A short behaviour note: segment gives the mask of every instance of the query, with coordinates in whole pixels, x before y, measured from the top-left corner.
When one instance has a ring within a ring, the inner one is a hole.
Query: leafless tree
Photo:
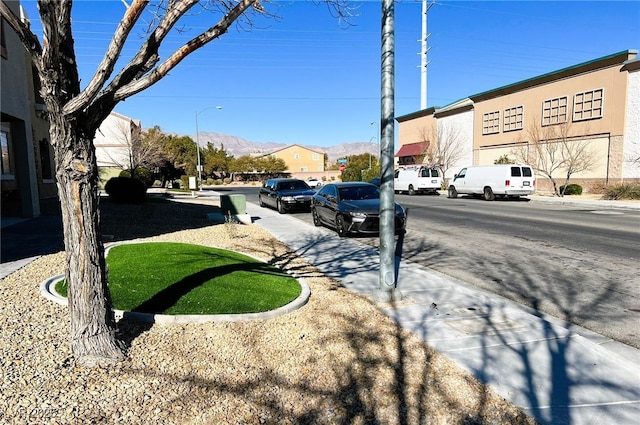
[[[127,170],[134,174],[135,170],[141,167],[149,169],[157,168],[164,157],[161,140],[155,133],[142,132],[140,126],[128,120],[119,120],[115,122],[109,135],[121,147],[114,147],[105,150],[112,163],[123,170]]]
[[[178,0],[163,0],[153,3],[149,0],[123,0],[124,12],[100,63],[85,87],[81,87],[73,37],[71,13],[73,2],[69,0],[37,0],[43,31],[42,42],[31,30],[27,22],[21,20],[8,0],[0,0],[0,15],[21,40],[31,57],[41,84],[41,93],[48,111],[50,123],[50,139],[54,148],[57,184],[61,205],[67,266],[66,277],[68,284],[72,352],[78,365],[90,367],[113,365],[126,357],[125,347],[116,337],[116,328],[107,282],[105,260],[98,209],[98,172],[93,141],[97,129],[118,103],[150,87],[165,77],[187,56],[224,34],[235,23],[251,28],[251,17],[257,14],[272,16],[267,9],[268,4],[255,0],[220,1]],[[161,47],[169,34],[196,12],[200,12],[199,8],[210,11],[211,26],[188,41],[164,58],[160,56]],[[129,62],[116,72],[116,63],[123,53],[123,47],[140,41],[138,50]],[[351,12],[345,0],[326,0],[326,4],[339,18],[347,18]],[[147,21],[146,37],[130,36],[137,23]]]
[[[423,162],[427,163],[440,169],[442,176],[453,166],[460,161],[464,154],[464,140],[460,128],[440,121],[428,128],[424,127],[420,129],[420,133],[424,141],[429,141],[424,153],[425,157]]]
[[[572,175],[592,169],[598,161],[589,139],[581,139],[571,135],[572,126],[571,122],[567,121],[543,127],[539,124],[532,124],[528,131],[528,142],[520,143],[512,152],[518,161],[530,164],[537,172],[543,175],[551,181],[556,196],[563,196],[567,185]],[[558,185],[557,178],[560,175],[564,176],[564,182],[561,189]]]

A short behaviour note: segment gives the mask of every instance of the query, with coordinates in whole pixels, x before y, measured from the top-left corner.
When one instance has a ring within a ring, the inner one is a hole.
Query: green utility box
[[[232,194],[228,195],[220,195],[220,203],[223,215],[230,215],[246,214],[246,196],[241,194]]]

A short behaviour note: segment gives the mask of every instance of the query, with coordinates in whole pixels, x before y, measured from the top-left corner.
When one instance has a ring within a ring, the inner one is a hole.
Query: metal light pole
[[[394,74],[394,0],[382,0],[381,48],[381,131],[380,148],[381,158],[380,217],[380,256],[379,287],[376,294],[378,299],[385,301],[396,301],[402,299],[402,295],[397,288],[397,279],[395,269],[395,249],[394,245],[395,227],[394,176],[394,99],[395,95]]]
[[[202,170],[200,150],[199,136],[198,117],[201,113],[207,110],[212,109],[216,109],[221,110],[223,106],[211,106],[213,107],[208,107],[201,110],[195,112],[196,136],[197,161],[198,181],[198,188],[202,188]]]

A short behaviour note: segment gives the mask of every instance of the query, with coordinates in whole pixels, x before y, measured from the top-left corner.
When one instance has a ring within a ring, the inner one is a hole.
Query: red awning
[[[403,157],[416,156],[425,154],[425,151],[428,146],[429,142],[420,142],[408,144],[403,145],[400,149],[395,155],[395,157]]]

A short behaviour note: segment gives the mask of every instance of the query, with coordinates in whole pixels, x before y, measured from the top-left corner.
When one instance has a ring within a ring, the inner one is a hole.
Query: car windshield
[[[287,182],[282,182],[278,184],[278,186],[277,190],[282,191],[304,190],[309,189],[308,185],[305,182],[301,181],[289,181]]]
[[[345,187],[339,188],[339,200],[354,200],[375,199],[379,199],[379,193],[377,187],[373,186],[365,185],[367,186],[361,186]]]

